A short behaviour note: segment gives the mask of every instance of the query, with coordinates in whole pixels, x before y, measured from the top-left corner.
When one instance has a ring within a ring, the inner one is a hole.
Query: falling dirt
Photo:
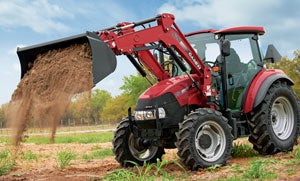
[[[57,123],[65,112],[73,96],[77,93],[88,91],[93,87],[92,76],[92,68],[91,53],[89,45],[86,43],[84,44],[75,44],[62,49],[51,50],[43,54],[38,55],[31,69],[21,80],[17,88],[14,92],[5,112],[6,117],[10,125],[14,131],[13,139],[15,145],[18,145],[22,139],[23,132],[26,130],[27,125],[33,122],[37,123],[41,127],[47,126],[51,127],[52,133],[51,140],[54,141]]]

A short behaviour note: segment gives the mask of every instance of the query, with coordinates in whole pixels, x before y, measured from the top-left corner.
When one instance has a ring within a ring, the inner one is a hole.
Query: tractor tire
[[[158,158],[159,159],[161,160],[163,154],[165,153],[163,148],[161,147],[153,146],[145,147],[138,145],[138,141],[130,130],[130,126],[129,121],[130,120],[126,119],[119,123],[116,130],[114,133],[114,138],[112,142],[113,146],[113,151],[115,155],[115,159],[119,162],[121,166],[125,167],[134,166],[137,164],[143,166],[144,162],[149,163],[156,163]]]
[[[256,108],[252,117],[249,122],[250,133],[249,140],[253,145],[253,148],[261,154],[266,155],[274,154],[280,152],[284,152],[291,151],[294,145],[297,141],[297,137],[299,132],[300,117],[300,113],[296,96],[289,85],[285,82],[276,81],[270,88],[261,104]]]
[[[179,124],[179,132],[176,133],[177,139],[176,145],[178,149],[177,155],[181,158],[181,160],[189,169],[193,170],[197,170],[200,168],[204,168],[212,166],[217,164],[224,165],[231,155],[233,136],[231,132],[232,128],[228,123],[228,120],[219,112],[212,109],[206,108],[200,108],[190,113],[183,122]]]

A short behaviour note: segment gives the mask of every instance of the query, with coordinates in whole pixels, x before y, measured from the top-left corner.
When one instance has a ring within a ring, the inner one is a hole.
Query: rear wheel
[[[113,145],[113,151],[115,155],[115,159],[123,166],[125,167],[130,166],[134,166],[135,163],[139,165],[143,165],[144,162],[154,163],[158,159],[162,160],[161,159],[162,155],[165,153],[163,148],[162,147],[152,146],[141,146],[139,138],[135,137],[133,133],[130,130],[129,121],[130,120],[126,119],[119,124],[114,134]]]
[[[277,82],[271,86],[266,95],[262,103],[256,110],[254,114],[249,123],[251,134],[249,137],[249,141],[253,144],[253,148],[261,154],[274,154],[278,152],[284,152],[292,150],[294,145],[297,141],[297,137],[299,130],[300,115],[297,101],[296,97],[294,93],[288,85],[284,82]]]
[[[183,163],[191,169],[196,170],[201,167],[202,168],[209,167],[217,164],[224,165],[230,156],[232,147],[232,143],[233,137],[231,133],[232,128],[228,125],[227,120],[220,112],[211,109],[205,108],[200,108],[194,112],[190,113],[186,119],[181,123],[179,125],[179,131],[177,134],[177,141],[176,145],[178,149],[178,155],[181,159]]]

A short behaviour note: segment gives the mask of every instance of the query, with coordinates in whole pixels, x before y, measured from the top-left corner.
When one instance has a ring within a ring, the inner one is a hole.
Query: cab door
[[[259,36],[252,34],[240,34],[236,35],[226,35],[225,38],[230,41],[230,55],[225,57],[226,66],[227,86],[227,96],[224,98],[228,100],[228,107],[233,111],[240,111],[242,108],[241,104],[242,104],[245,93],[249,84],[256,74],[263,68],[262,60],[259,48],[257,38]]]

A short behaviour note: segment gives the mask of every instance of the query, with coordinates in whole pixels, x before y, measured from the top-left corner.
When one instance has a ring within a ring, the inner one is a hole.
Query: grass
[[[293,168],[288,168],[283,171],[288,175],[293,175],[297,173],[297,169]]]
[[[234,144],[232,150],[232,154],[231,154],[233,158],[248,157],[255,157],[260,156],[258,152],[257,152],[248,144]]]
[[[218,169],[222,167],[222,165],[218,164],[211,166],[205,169],[206,170],[212,173],[216,172]]]
[[[23,156],[25,160],[29,162],[32,161],[37,161],[38,160],[38,156],[30,150],[23,152]]]
[[[139,165],[133,162],[132,162],[135,166],[131,169],[119,169],[115,170],[108,174],[104,176],[103,180],[109,181],[120,180],[145,181],[164,180],[182,180],[188,177],[186,173],[184,168],[178,163],[174,161],[172,163],[176,165],[180,168],[181,168],[184,173],[185,174],[177,175],[171,174],[167,172],[164,168],[168,166],[169,162],[166,160],[161,161],[157,158],[157,162],[153,164],[146,163],[145,162],[143,166],[139,166]]]
[[[71,143],[97,143],[110,142],[113,138],[113,133],[111,132],[106,132],[102,133],[86,133],[67,135],[57,135],[55,138],[55,143],[64,143],[62,144]],[[25,142],[27,143],[46,144],[50,144],[50,142],[49,138],[40,136],[37,136],[33,137],[27,138]]]
[[[231,166],[230,165],[231,169],[233,172],[238,174],[239,173],[243,173],[245,169],[241,166],[235,163],[234,162]]]
[[[7,175],[10,171],[14,169],[15,165],[15,159],[11,154],[11,152],[7,150],[4,150],[0,152],[0,176],[5,175]]]
[[[243,177],[247,179],[274,179],[278,177],[278,176],[275,172],[269,171],[273,167],[269,167],[270,164],[274,164],[278,162],[277,161],[272,159],[259,159],[251,161],[247,168],[245,173],[244,173]]]
[[[61,150],[63,151],[59,151],[57,154],[57,156],[58,168],[59,168],[63,169],[70,165],[71,165],[71,161],[76,158],[76,153],[75,155],[72,151],[68,150]]]
[[[279,161],[274,159],[270,159],[258,158],[256,157],[245,167],[242,166],[234,163],[229,167],[231,171],[232,172],[233,172],[235,176],[230,178],[218,179],[220,181],[228,181],[247,180],[264,180],[275,179],[279,177],[275,172],[275,168],[277,163],[279,163]],[[285,171],[285,173],[293,174],[294,173],[292,169],[290,169]]]
[[[99,150],[94,151],[90,154],[83,154],[82,158],[86,160],[96,159],[100,159],[108,156],[112,156],[114,155],[112,151],[112,149],[101,149]]]
[[[270,159],[261,157],[257,152],[253,150],[251,145],[245,144],[234,144],[233,147],[232,157],[237,158],[253,157],[252,161],[245,167],[235,163],[231,164],[229,168],[231,172],[235,173],[235,177],[230,178],[220,179],[219,180],[233,181],[234,180],[256,180],[275,179],[279,177],[276,171],[276,164],[282,164],[286,165],[282,171],[279,171],[279,173],[283,173],[289,176],[297,174],[297,167],[294,167],[300,164],[300,147],[295,145],[293,152],[286,153],[291,155],[292,159],[287,160],[283,161],[276,159]],[[206,170],[210,171],[210,169],[215,170],[215,168],[207,168]]]
[[[63,135],[57,135],[56,138],[55,143],[67,144],[68,143],[99,143],[110,142],[113,138],[113,132],[92,133],[86,133]],[[4,150],[0,152],[0,176],[8,174],[15,166],[15,158],[13,158],[8,150]],[[70,165],[72,160],[76,158],[75,154],[69,150],[64,150],[57,153],[57,167],[62,169]],[[25,139],[25,143],[46,144],[50,144],[50,140],[49,137],[43,136],[32,136]],[[94,151],[91,155],[86,156],[91,159],[96,158],[102,158],[108,156],[113,155],[111,149],[106,149],[102,150],[98,150]],[[28,168],[30,161],[38,161],[38,156],[29,150],[22,153],[20,158],[26,160],[27,166]],[[11,137],[0,137],[0,143],[4,143],[11,144]],[[92,148],[97,150],[97,147]]]
[[[128,169],[118,169],[114,170],[110,173],[106,175],[105,176],[102,180],[107,181],[124,180],[137,180],[137,175],[132,171]]]
[[[300,146],[295,146],[294,149],[290,154],[291,154],[293,158],[288,160],[289,161],[285,161],[284,164],[289,167],[290,166],[299,165],[300,163]]]
[[[296,159],[300,161],[300,147],[299,146],[295,146],[297,147],[294,147],[293,153],[294,159]]]
[[[29,166],[32,161],[38,162],[36,161],[38,161],[38,157],[37,154],[34,153],[30,150],[26,151],[23,151],[21,154],[21,158],[24,159],[25,159],[26,163],[25,168],[28,169],[29,169]]]
[[[60,135],[56,135],[55,139],[55,143],[65,144],[68,143],[84,143],[82,144],[89,143],[97,143],[110,142],[113,138],[113,133],[111,132],[104,132],[102,133],[84,133],[76,134]],[[26,143],[45,144],[49,144],[51,143],[49,137],[45,136],[30,136],[23,141]],[[0,139],[0,143],[3,142],[9,143],[11,142],[11,138],[5,137],[1,137]]]
[[[101,124],[97,125],[93,125],[87,126],[89,125],[77,126],[61,126],[57,127],[57,133],[63,132],[67,132],[86,131],[93,131],[111,129],[115,129],[117,126],[117,124]],[[49,134],[51,133],[51,129],[46,127],[44,128],[27,128],[25,134],[39,134],[44,133]],[[10,128],[3,128],[1,129],[0,130],[0,136],[6,136],[12,134],[13,130]]]
[[[9,150],[4,150],[0,152],[0,159],[6,159],[8,156],[10,152]]]

